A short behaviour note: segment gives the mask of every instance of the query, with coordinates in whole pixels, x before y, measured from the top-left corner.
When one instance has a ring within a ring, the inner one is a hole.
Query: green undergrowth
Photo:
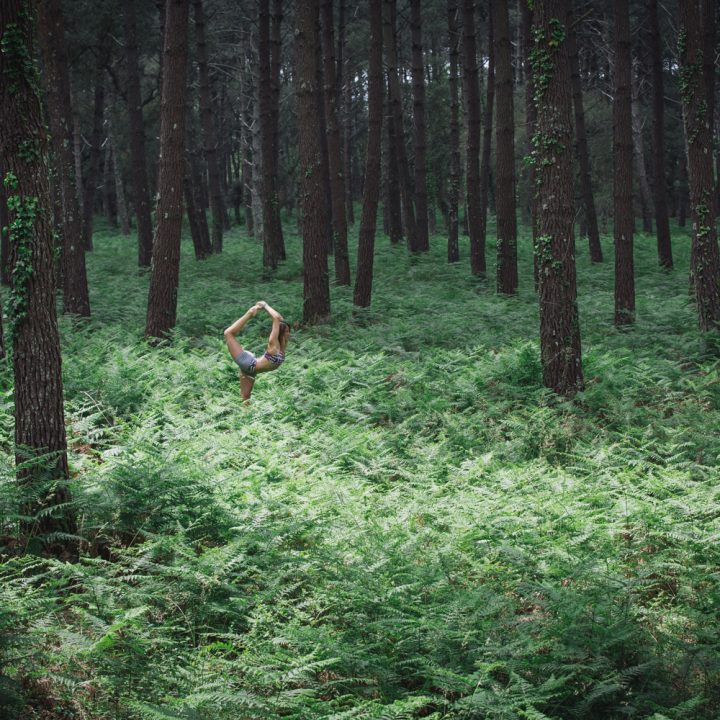
[[[110,720],[380,718],[529,719],[626,718],[711,720],[720,714],[719,536],[720,365],[699,333],[687,290],[688,237],[680,231],[673,236],[680,267],[670,274],[657,269],[653,237],[636,238],[638,317],[634,329],[613,329],[611,238],[605,238],[606,264],[591,267],[584,244],[577,251],[586,390],[571,401],[559,400],[542,387],[537,338],[538,321],[527,235],[520,244],[522,289],[518,298],[497,298],[493,283],[469,277],[466,245],[462,264],[447,266],[443,237],[436,236],[429,256],[413,257],[379,237],[372,308],[354,310],[350,288],[332,288],[332,322],[312,328],[295,327],[283,368],[257,380],[251,404],[240,405],[237,372],[223,345],[222,330],[259,298],[270,302],[295,324],[303,314],[300,243],[294,223],[286,224],[289,260],[273,274],[262,273],[260,247],[237,228],[226,237],[224,255],[198,263],[184,243],[177,330],[172,341],[153,348],[142,339],[149,277],[136,271],[134,239],[99,231],[88,259],[93,315],[90,321],[60,320],[73,493],[84,541],[81,563],[69,565],[21,554],[17,511],[22,499],[13,479],[11,393],[2,394],[0,517],[4,546],[0,595],[0,697],[7,717]],[[261,353],[270,324],[263,318],[252,321],[240,341]]]

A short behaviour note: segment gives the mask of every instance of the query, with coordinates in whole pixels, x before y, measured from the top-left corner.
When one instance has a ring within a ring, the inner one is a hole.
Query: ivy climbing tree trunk
[[[448,0],[448,33],[449,55],[450,131],[450,172],[448,192],[448,242],[447,257],[449,263],[459,262],[458,214],[461,176],[458,83],[458,48],[459,44],[458,21],[459,8],[456,0]]]
[[[145,334],[149,337],[158,338],[166,337],[176,324],[180,255],[180,243],[183,213],[183,191],[182,180],[185,170],[185,124],[186,116],[185,97],[187,82],[189,0],[167,0],[165,18],[165,30],[163,46],[163,72],[161,97],[160,156],[158,179],[157,232],[153,252]]]
[[[658,259],[660,266],[670,270],[673,266],[673,258],[668,214],[665,172],[664,113],[664,92],[662,51],[658,17],[658,0],[648,0],[649,23],[650,29],[649,35],[652,72],[652,140],[654,179],[653,196],[655,213]]]
[[[628,0],[614,0],[615,63],[613,80],[614,86],[613,111],[613,147],[614,169],[613,194],[614,204],[615,282],[615,324],[619,326],[633,324],[635,314],[635,302],[633,244],[634,224],[632,187],[633,145],[631,105],[631,48],[629,7]]]
[[[591,170],[586,127],[582,88],[579,65],[575,19],[571,9],[569,10],[567,23],[568,55],[570,65],[575,127],[575,150],[579,167],[579,174],[586,231],[587,231],[591,263],[599,263],[603,261],[603,255],[600,241],[596,210],[591,179]],[[568,3],[570,9],[573,3]]]
[[[496,164],[497,268],[497,292],[506,295],[516,294],[518,285],[517,254],[517,231],[515,185],[513,82],[511,49],[509,31],[508,8],[507,0],[492,0],[495,60],[496,122]]]
[[[317,129],[318,74],[316,48],[319,41],[317,29],[319,18],[319,0],[306,0],[297,7],[295,18],[295,91],[297,103],[299,179],[302,220],[304,283],[303,322],[313,324],[324,320],[330,315],[330,300],[327,261],[327,247],[325,207],[320,136]]]
[[[463,38],[462,59],[465,106],[467,121],[466,167],[466,195],[467,209],[465,214],[470,242],[470,263],[472,275],[483,276],[486,272],[485,245],[482,230],[480,191],[480,106],[476,49],[474,0],[462,0],[463,28]]]
[[[382,73],[383,33],[382,0],[369,0],[370,46],[368,77],[368,137],[365,174],[365,186],[358,244],[358,256],[354,294],[354,304],[363,307],[369,306],[371,301],[374,251],[377,212],[380,190],[381,141],[383,105],[383,80]]]
[[[532,159],[537,175],[537,202],[542,204],[543,211],[538,216],[538,235],[536,249],[538,256],[538,289],[540,313],[540,340],[544,384],[559,394],[572,395],[583,387],[580,332],[576,293],[576,275],[573,227],[574,219],[574,196],[572,159],[571,92],[566,4],[563,0],[535,0],[533,20],[533,67],[537,101],[537,124]]]
[[[704,331],[720,330],[720,260],[715,219],[715,192],[712,151],[712,128],[709,123],[709,105],[713,99],[707,97],[708,88],[712,86],[705,75],[703,64],[703,36],[701,4],[698,0],[687,0],[679,4],[679,22],[678,45],[680,64],[680,85],[687,143],[690,209],[692,224],[692,241],[690,278],[696,301],[700,328]]]
[[[65,312],[82,316],[90,316],[90,308],[83,241],[81,231],[81,218],[77,186],[75,180],[75,160],[73,150],[73,116],[71,104],[68,58],[65,40],[64,20],[60,0],[49,0],[38,4],[38,34],[44,68],[43,79],[46,93],[53,151],[62,207],[62,273],[63,307]]]
[[[218,136],[214,117],[211,93],[207,46],[205,29],[206,25],[202,0],[193,0],[194,21],[199,85],[198,94],[203,144],[203,152],[207,166],[212,233],[211,240],[213,253],[222,253],[225,207],[221,183],[218,153]]]
[[[32,18],[23,0],[4,0],[0,5],[0,78],[0,166],[4,173],[3,181],[8,193],[10,262],[13,269],[13,283],[9,305],[13,350],[15,421],[15,452],[18,482],[23,486],[23,532],[31,538],[38,537],[45,553],[64,559],[76,560],[78,549],[74,537],[77,527],[68,486],[68,468],[59,334],[55,315],[52,211],[48,183],[48,140],[32,43]]]
[[[321,0],[322,24],[322,41],[324,72],[324,102],[327,127],[328,163],[331,194],[331,212],[334,240],[335,278],[337,285],[350,285],[350,273],[347,237],[347,224],[345,210],[345,184],[343,172],[343,161],[337,103],[338,97],[335,58],[334,24],[332,0]]]
[[[138,248],[138,264],[141,268],[149,267],[151,262],[153,235],[148,184],[145,133],[140,82],[140,71],[137,35],[136,0],[125,0],[123,7],[125,50],[130,160],[135,214],[137,222]]]

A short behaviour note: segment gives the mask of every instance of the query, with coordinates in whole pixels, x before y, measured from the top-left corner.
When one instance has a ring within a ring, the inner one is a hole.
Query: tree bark
[[[568,13],[567,29],[568,33],[568,53],[570,65],[575,127],[575,149],[579,167],[579,174],[585,223],[588,239],[589,249],[591,262],[597,263],[603,262],[603,255],[599,235],[597,216],[592,187],[590,162],[587,137],[582,89],[578,57],[577,39],[574,16],[571,9]]]
[[[483,276],[486,271],[485,246],[482,228],[480,189],[480,108],[476,51],[474,0],[462,0],[463,20],[463,46],[462,50],[463,82],[467,123],[466,170],[466,198],[467,208],[465,214],[465,219],[470,240],[470,262],[472,275]]]
[[[335,277],[337,285],[351,285],[347,238],[347,225],[345,211],[345,203],[346,199],[340,131],[338,119],[338,109],[336,103],[338,98],[335,57],[333,6],[331,0],[321,0],[322,22],[322,40],[324,71],[324,99],[327,124],[328,162],[331,190],[331,213],[334,238],[335,260]]]
[[[388,223],[388,232],[391,244],[397,244],[403,239],[402,208],[400,193],[400,177],[397,140],[390,96],[390,86],[388,77],[385,109],[386,131],[386,203],[386,211]]]
[[[458,215],[461,177],[460,158],[459,104],[458,95],[458,64],[459,44],[458,21],[459,8],[456,0],[448,0],[448,39],[449,49],[450,133],[450,172],[448,192],[448,242],[447,257],[449,263],[459,262]]]
[[[494,35],[492,13],[488,13],[488,67],[486,91],[486,99],[483,117],[483,129],[479,183],[479,233],[484,265],[484,260],[487,232],[487,221],[489,198],[491,157],[491,148],[493,125],[493,116],[495,92],[495,66]]]
[[[325,320],[330,315],[330,301],[327,257],[326,220],[324,210],[321,146],[317,125],[318,70],[316,60],[316,49],[319,39],[317,33],[319,14],[318,0],[307,0],[297,6],[295,18],[295,72],[294,76],[297,105],[300,199],[302,204],[302,222],[304,278],[304,293],[303,322],[311,324]]]
[[[90,144],[90,151],[89,168],[84,189],[82,235],[85,250],[93,250],[93,223],[96,194],[99,178],[103,138],[103,122],[105,102],[104,54],[107,50],[101,49],[98,53],[94,82],[93,121]]]
[[[65,40],[64,20],[60,0],[48,0],[38,4],[38,32],[44,67],[43,77],[47,99],[53,151],[58,178],[62,212],[62,273],[63,307],[65,312],[82,316],[90,316],[90,308],[83,241],[81,233],[81,217],[78,196],[78,188],[75,182],[73,144],[73,115],[71,105],[68,58]]]
[[[352,133],[353,107],[352,105],[353,75],[350,71],[345,73],[344,96],[344,173],[346,181],[346,196],[347,218],[348,224],[353,225],[355,221],[354,208],[353,180],[352,169]]]
[[[426,169],[426,133],[425,110],[425,86],[422,35],[421,0],[410,0],[411,18],[413,106],[415,161],[415,174],[414,191],[416,215],[417,241],[417,249],[422,252],[429,250],[428,218],[428,203]]]
[[[180,254],[180,245],[183,211],[182,179],[185,171],[185,100],[187,71],[189,0],[167,0],[163,49],[163,76],[161,102],[160,157],[158,180],[157,231],[153,256],[147,311],[146,337],[166,338],[176,323]]]
[[[210,201],[213,253],[222,253],[225,209],[218,152],[218,136],[213,114],[213,106],[211,94],[207,47],[205,31],[205,20],[202,0],[193,0],[194,21],[199,85],[198,94],[203,143],[203,152],[208,170],[209,201]]]
[[[533,159],[537,174],[538,234],[537,245],[539,277],[540,338],[544,385],[560,394],[568,396],[583,388],[580,329],[576,295],[576,276],[573,228],[574,220],[574,196],[572,158],[570,148],[572,140],[571,111],[571,90],[566,5],[562,0],[536,0],[533,19],[533,27],[537,109],[537,125]]]
[[[9,219],[7,203],[7,194],[2,181],[5,176],[4,168],[0,165],[0,283],[8,287],[11,283],[11,270],[9,260],[10,253],[9,238],[9,233],[2,230],[9,226]]]
[[[10,262],[14,273],[9,313],[12,326],[15,418],[15,454],[18,479],[26,499],[20,511],[26,518],[21,529],[30,536],[39,536],[45,553],[64,559],[77,559],[77,543],[67,536],[76,534],[77,527],[68,486],[68,468],[59,334],[55,315],[52,211],[48,185],[48,140],[39,89],[39,75],[33,60],[32,20],[26,4],[20,0],[5,0],[0,5],[0,36],[4,42],[0,57],[0,121],[0,166],[5,174],[3,180],[8,193]]]
[[[419,251],[414,201],[414,197],[405,142],[405,133],[403,125],[402,97],[398,69],[396,26],[396,0],[383,0],[383,41],[387,70],[391,113],[398,158],[398,165],[402,203],[402,213],[408,248],[412,252]]]
[[[679,168],[678,175],[678,226],[684,228],[686,224],[688,205],[688,185],[687,162],[687,153],[683,147],[678,157],[678,164]]]
[[[145,134],[140,83],[140,70],[137,37],[136,0],[125,0],[123,5],[127,88],[128,119],[130,140],[129,144],[134,206],[137,222],[138,244],[138,264],[140,268],[150,267],[152,253],[153,233],[150,206],[150,196],[148,186]]]
[[[643,126],[640,103],[640,91],[637,67],[632,74],[631,99],[631,108],[633,132],[634,163],[640,194],[643,223],[643,232],[652,234],[652,195],[647,177],[644,155]]]
[[[281,31],[283,15],[282,10],[283,0],[273,0],[273,4],[270,22],[270,67],[272,110],[271,116],[273,124],[272,131],[273,153],[273,165],[272,169],[276,192],[278,198],[276,211],[277,215],[276,238],[278,245],[277,250],[281,261],[286,260],[286,251],[280,213],[282,205],[280,201],[280,178],[279,157],[280,135],[279,131],[280,115],[280,82],[281,54],[282,44]]]
[[[517,258],[517,231],[515,185],[513,82],[512,63],[507,0],[495,0],[492,4],[494,32],[494,44],[496,68],[495,88],[496,92],[496,195],[497,259],[497,293],[509,295],[517,293],[518,281]]]
[[[690,281],[695,296],[700,327],[702,331],[720,330],[720,260],[715,219],[715,191],[712,152],[713,139],[709,108],[714,100],[706,95],[713,86],[711,79],[706,78],[707,66],[703,66],[703,34],[701,1],[697,0],[688,0],[679,4],[679,22],[678,45],[680,64],[680,83],[688,158],[689,191],[692,225],[692,239]]]
[[[270,51],[270,23],[269,0],[259,0],[258,11],[258,104],[261,157],[261,192],[263,240],[263,266],[275,269],[281,259],[281,230],[277,190],[274,169],[274,156],[273,141],[274,137],[273,98]]]
[[[370,51],[368,77],[368,137],[365,174],[365,189],[359,235],[354,304],[363,307],[368,307],[371,303],[375,230],[380,187],[381,140],[383,104],[383,80],[382,73],[383,33],[382,0],[369,0],[370,42]]]
[[[613,183],[614,209],[615,281],[615,325],[620,326],[633,324],[635,315],[635,301],[633,247],[634,224],[632,186],[633,146],[631,104],[631,49],[629,7],[628,0],[614,0],[615,66],[614,70],[613,131],[614,179]]]
[[[648,7],[650,31],[649,35],[652,70],[652,136],[654,179],[653,197],[654,201],[658,255],[659,266],[669,269],[673,269],[673,260],[671,239],[668,216],[665,168],[664,121],[664,103],[663,63],[659,28],[657,0],[648,0]]]

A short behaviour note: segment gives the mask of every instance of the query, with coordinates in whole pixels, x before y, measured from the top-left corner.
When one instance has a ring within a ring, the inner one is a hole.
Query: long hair
[[[278,342],[280,346],[280,350],[284,352],[288,342],[290,334],[290,325],[285,320],[281,320],[279,325]]]

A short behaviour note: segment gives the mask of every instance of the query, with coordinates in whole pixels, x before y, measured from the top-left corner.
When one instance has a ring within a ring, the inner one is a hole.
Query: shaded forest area
[[[1,0],[0,25],[0,717],[45,720],[212,718],[713,719],[720,714],[719,574],[720,276],[717,223],[720,206],[720,7],[712,0],[363,0]],[[237,383],[256,380],[222,345],[222,328],[234,322],[244,347],[257,349],[278,330],[255,318],[260,297],[282,310],[291,328],[288,348],[266,341],[275,372],[260,375],[251,402],[241,402]]]

